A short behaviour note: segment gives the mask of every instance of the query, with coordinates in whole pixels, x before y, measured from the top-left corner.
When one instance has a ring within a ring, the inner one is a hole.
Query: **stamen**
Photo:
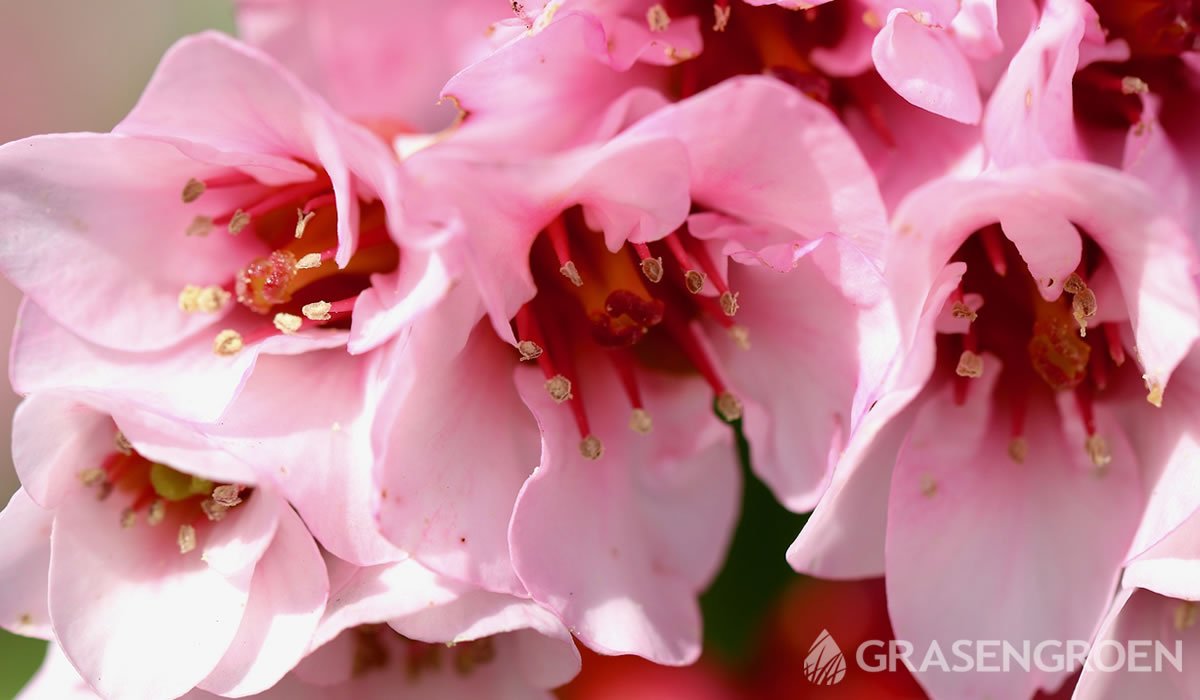
[[[629,424],[631,429],[642,434],[649,434],[652,430],[652,420],[650,415],[644,408],[635,408],[632,410]]]
[[[1094,466],[1097,468],[1097,472],[1102,474],[1113,459],[1106,440],[1101,436],[1097,434],[1088,436],[1085,442],[1085,449]]]
[[[185,231],[185,235],[192,237],[205,237],[210,233],[214,225],[214,221],[212,217],[206,216],[196,216],[188,226]]]
[[[231,509],[244,501],[240,496],[243,487],[238,485],[230,484],[224,484],[214,488],[211,495],[213,500],[218,504]]]
[[[743,406],[740,400],[732,394],[726,391],[717,395],[715,405],[716,410],[723,420],[729,423],[735,422],[741,418],[743,414]]]
[[[1064,282],[1064,291],[1073,295],[1081,292],[1087,289],[1087,285],[1077,273],[1071,273]]]
[[[664,240],[670,252],[684,271],[685,286],[690,293],[699,294],[705,284],[705,275],[697,269],[690,254],[686,250],[677,236],[669,235]]]
[[[326,321],[332,318],[329,310],[333,307],[329,302],[323,301],[318,301],[307,304],[302,307],[302,313],[304,317],[314,321]]]
[[[316,212],[310,211],[307,212],[303,209],[297,209],[298,220],[295,228],[294,237],[298,239],[302,238],[308,223],[316,214]]]
[[[1200,608],[1195,601],[1182,601],[1175,610],[1173,617],[1173,621],[1174,627],[1178,632],[1182,632],[1194,626],[1197,620],[1197,613]]]
[[[983,372],[983,358],[978,354],[970,350],[964,350],[961,354],[956,369],[956,374],[961,377],[972,378],[978,378],[982,376]]]
[[[728,332],[734,342],[740,349],[748,351],[750,349],[749,332],[747,328],[735,325],[729,328]]]
[[[1119,367],[1123,366],[1125,359],[1125,352],[1120,337],[1120,331],[1118,326],[1113,323],[1101,324],[1108,349],[1109,355],[1115,366]]]
[[[177,543],[181,554],[186,554],[192,551],[196,548],[197,542],[196,532],[194,526],[187,524],[181,524],[178,531],[177,538]]]
[[[243,346],[243,339],[240,333],[231,329],[226,329],[219,332],[214,340],[213,350],[217,355],[226,356],[231,356],[236,354],[242,350]]]
[[[273,317],[273,324],[281,333],[290,335],[298,332],[303,324],[303,320],[298,316],[292,314],[280,312]]]
[[[195,178],[190,178],[185,185],[182,191],[181,198],[183,203],[187,204],[193,202],[203,195],[207,188],[204,182]]]
[[[1022,436],[1018,436],[1010,439],[1008,446],[1008,454],[1013,461],[1018,464],[1023,464],[1028,456],[1029,446],[1026,438]]]
[[[116,449],[121,455],[130,456],[133,454],[133,447],[131,443],[122,431],[117,431],[114,436],[114,445]]]
[[[562,403],[573,398],[571,391],[572,387],[570,380],[560,373],[545,382],[545,388],[553,400],[557,403]]]
[[[662,4],[655,4],[648,9],[646,17],[648,26],[652,32],[664,32],[668,27],[671,20],[666,10]]]
[[[1156,407],[1161,408],[1164,396],[1164,387],[1160,381],[1152,380],[1144,376],[1143,379],[1146,380],[1148,389],[1147,400],[1150,404]]]
[[[580,442],[580,452],[586,458],[592,460],[597,460],[603,455],[603,446],[599,439],[592,435],[588,435]]]
[[[202,501],[200,505],[201,509],[209,521],[216,522],[223,520],[227,513],[229,508],[217,502],[210,498]]]
[[[1138,77],[1132,76],[1126,76],[1121,79],[1121,92],[1126,95],[1137,95],[1149,93],[1149,87],[1147,83]]]
[[[296,270],[315,269],[320,267],[323,261],[323,256],[319,253],[308,253],[300,258],[295,265]]]
[[[541,347],[532,341],[527,340],[523,340],[518,343],[517,347],[521,356],[521,361],[525,361],[534,360],[538,358],[542,355],[543,351]]]
[[[956,301],[952,303],[951,314],[954,319],[965,319],[969,323],[973,323],[977,318],[977,313],[968,306],[963,301]]]
[[[165,517],[166,507],[165,501],[161,499],[157,499],[150,505],[147,516],[147,523],[152,526],[156,526],[162,523]]]
[[[120,524],[123,529],[131,529],[136,523],[136,512],[131,508],[127,508],[122,511],[120,518]]]
[[[228,223],[227,228],[229,233],[236,236],[242,232],[251,222],[251,215],[247,212],[239,208],[235,212]]]
[[[718,0],[714,5],[714,19],[713,32],[721,32],[725,31],[731,16],[731,6],[727,4],[727,0]]]
[[[695,270],[688,270],[685,274],[685,281],[688,291],[694,294],[699,294],[703,287],[705,282],[705,275]]]
[[[738,300],[738,294],[728,291],[723,291],[719,298],[719,302],[725,314],[731,317],[735,315],[739,307]]]
[[[232,298],[232,294],[220,286],[212,285],[201,287],[194,285],[186,285],[180,293],[178,300],[179,308],[188,313],[202,312],[207,313],[215,313],[224,307]]]
[[[78,474],[79,480],[87,487],[91,487],[103,482],[106,477],[104,470],[95,467],[82,470]]]
[[[994,224],[981,230],[980,237],[987,256],[996,274],[1001,277],[1007,276],[1007,265],[1003,241],[1003,234],[998,224]]]
[[[641,270],[644,276],[652,283],[659,283],[662,278],[664,270],[661,257],[652,257],[648,246],[643,243],[633,243],[632,246],[639,258]]]
[[[570,281],[574,286],[579,287],[583,286],[583,281],[571,257],[568,235],[565,225],[561,217],[557,217],[547,227],[547,233],[556,256],[560,264],[560,273]]]

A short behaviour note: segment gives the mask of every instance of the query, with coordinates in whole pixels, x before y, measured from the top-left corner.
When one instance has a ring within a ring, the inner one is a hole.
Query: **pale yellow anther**
[[[114,448],[120,453],[125,456],[129,456],[133,454],[133,446],[126,436],[121,431],[117,431],[114,436]]]
[[[1143,377],[1146,381],[1148,391],[1147,400],[1151,405],[1161,408],[1163,401],[1165,388],[1162,383],[1156,380],[1151,380],[1147,377]]]
[[[166,509],[165,501],[161,499],[157,499],[149,506],[147,517],[147,523],[152,526],[156,526],[162,523],[165,517]]]
[[[209,521],[216,522],[223,520],[227,513],[229,508],[216,502],[212,499],[205,499],[200,505],[202,511]]]
[[[930,474],[922,474],[919,481],[919,488],[922,495],[928,498],[932,498],[937,493],[938,487],[936,480]]]
[[[206,186],[204,182],[195,178],[191,178],[186,183],[182,191],[181,198],[184,204],[193,202],[203,195],[206,190]]]
[[[326,321],[332,318],[331,314],[332,304],[325,301],[318,301],[307,304],[302,307],[302,313],[304,317],[314,321]]]
[[[120,524],[122,528],[127,529],[134,527],[136,523],[137,517],[136,512],[131,509],[127,508],[122,511],[120,518]]]
[[[232,294],[221,287],[216,285],[201,287],[194,285],[186,285],[179,295],[178,300],[179,309],[189,313],[201,312],[214,313],[223,308],[232,298]]]
[[[87,468],[78,473],[79,480],[87,487],[91,487],[101,483],[105,480],[106,474],[101,468]]]
[[[982,376],[984,369],[984,365],[982,356],[969,350],[964,350],[960,356],[956,369],[956,375],[968,378],[978,378]]]
[[[1022,435],[1011,439],[1008,445],[1008,454],[1013,461],[1018,464],[1023,464],[1027,458],[1029,450],[1028,441]]]
[[[590,435],[582,440],[580,444],[580,452],[586,458],[592,460],[597,460],[603,455],[603,446],[600,440],[594,436]]]
[[[704,274],[695,270],[688,270],[685,274],[685,283],[689,292],[693,294],[699,294],[703,287],[706,279]]]
[[[742,350],[750,350],[749,330],[746,327],[736,325],[729,328],[728,332],[734,343]]]
[[[720,417],[727,422],[733,422],[741,418],[743,414],[743,406],[740,400],[732,394],[728,392],[723,392],[716,397],[715,406],[717,412]]]
[[[972,324],[977,318],[977,313],[964,303],[960,301],[957,301],[952,304],[951,313],[952,317],[956,319],[964,319]]]
[[[302,326],[303,322],[302,318],[293,314],[279,312],[273,318],[273,324],[276,329],[285,334],[293,334],[299,331]]]
[[[212,217],[206,216],[196,216],[188,226],[185,231],[186,236],[192,236],[203,237],[209,235],[213,227],[214,223]]]
[[[871,29],[876,30],[880,29],[883,25],[878,14],[874,10],[868,9],[862,14],[862,23]]]
[[[1121,81],[1122,93],[1126,95],[1145,94],[1149,92],[1149,87],[1147,83],[1141,79],[1135,76],[1124,76]]]
[[[573,398],[571,381],[564,376],[559,374],[545,382],[545,388],[553,400],[558,403],[564,402]]]
[[[642,408],[634,408],[631,414],[629,427],[636,432],[643,434],[647,434],[651,432],[652,428],[652,420],[650,414]]]
[[[224,484],[215,487],[211,494],[212,499],[218,504],[228,508],[232,508],[244,502],[240,495],[244,487],[234,484]]]
[[[1064,281],[1064,291],[1071,294],[1076,294],[1088,288],[1086,284],[1079,275],[1075,273],[1071,273]]]
[[[298,220],[295,229],[295,238],[299,239],[303,237],[306,227],[309,222],[316,214],[316,212],[306,212],[302,209],[297,209]]]
[[[296,270],[312,269],[319,268],[322,263],[322,259],[320,253],[309,253],[299,258],[295,266]]]
[[[655,4],[647,10],[646,18],[649,29],[653,32],[664,32],[669,26],[671,19],[666,10],[662,4]]]
[[[250,214],[241,209],[237,209],[229,222],[227,227],[229,232],[233,235],[238,235],[250,224],[251,218]]]
[[[657,283],[661,281],[664,271],[663,265],[661,257],[643,259],[640,264],[641,269],[645,277],[653,283]]]
[[[226,329],[219,332],[214,340],[213,348],[215,353],[222,356],[231,356],[236,354],[242,350],[244,343],[241,334],[234,330],[230,329]]]
[[[521,361],[528,361],[538,359],[543,353],[543,349],[532,341],[527,340],[523,340],[518,343],[517,348],[520,354]]]
[[[713,32],[723,32],[727,28],[731,15],[732,6],[728,5],[723,7],[718,4],[714,4],[714,19]]]
[[[735,316],[739,308],[738,294],[729,291],[725,291],[720,295],[719,300],[720,305],[725,315],[730,317]]]
[[[1085,288],[1074,296],[1072,303],[1072,311],[1073,315],[1080,327],[1080,337],[1086,337],[1087,323],[1087,319],[1094,317],[1097,312],[1097,301],[1094,292],[1089,288]]]
[[[1111,462],[1112,456],[1106,440],[1098,434],[1094,434],[1087,437],[1085,441],[1085,449],[1092,463],[1097,469],[1098,473],[1103,473],[1106,469],[1107,465]]]
[[[583,286],[583,281],[573,261],[567,261],[560,269],[560,273],[570,281],[574,286],[579,287]]]
[[[1174,628],[1180,633],[1194,626],[1197,620],[1198,607],[1196,602],[1190,601],[1182,601],[1175,610],[1173,617]]]
[[[197,544],[197,538],[195,528],[189,524],[181,524],[178,531],[177,538],[177,543],[181,554],[186,554],[194,550]]]

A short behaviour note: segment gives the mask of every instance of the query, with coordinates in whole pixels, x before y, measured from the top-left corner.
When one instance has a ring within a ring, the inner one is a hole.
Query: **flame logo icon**
[[[808,681],[817,685],[834,685],[840,682],[845,676],[847,666],[843,653],[827,630],[823,630],[811,646],[809,652],[804,661],[803,670],[805,676]]]

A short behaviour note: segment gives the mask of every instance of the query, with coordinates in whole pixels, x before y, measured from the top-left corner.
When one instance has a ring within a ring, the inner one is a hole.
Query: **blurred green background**
[[[70,131],[105,131],[112,127],[134,103],[163,52],[178,37],[207,28],[232,29],[232,9],[230,0],[106,0],[97,3],[74,0],[0,0],[0,96],[4,97],[0,117],[0,143],[39,133]],[[0,632],[0,698],[12,698],[40,663],[44,648],[42,643]],[[5,504],[15,485],[9,447],[11,413],[17,401],[4,383],[0,383],[0,434],[4,437],[0,456],[0,496]],[[20,295],[0,278],[0,346],[7,347]],[[0,352],[0,364],[7,362],[7,352]]]

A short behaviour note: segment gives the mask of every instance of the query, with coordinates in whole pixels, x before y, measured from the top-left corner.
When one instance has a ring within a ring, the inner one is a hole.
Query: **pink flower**
[[[18,392],[29,393],[45,386],[71,386],[85,391],[125,384],[129,399],[186,420],[211,421],[225,410],[261,354],[291,354],[347,344],[357,353],[380,344],[445,289],[449,277],[427,249],[415,249],[401,261],[392,232],[404,229],[395,201],[402,176],[388,147],[364,129],[345,120],[267,58],[216,34],[185,39],[168,53],[138,106],[112,133],[37,136],[0,147],[0,204],[9,227],[0,247],[0,267],[46,317],[87,343],[87,351],[112,370],[101,372],[56,353],[58,344],[20,334],[15,343],[31,362],[13,378]],[[27,352],[36,341],[40,353]]]
[[[736,509],[737,475],[729,433],[715,416],[744,424],[758,472],[792,509],[811,508],[823,488],[827,466],[854,430],[888,368],[895,345],[890,310],[870,254],[882,243],[883,211],[868,168],[830,112],[774,79],[742,77],[660,110],[614,136],[552,157],[506,165],[449,160],[433,148],[410,157],[407,166],[433,190],[460,203],[464,237],[456,248],[482,293],[458,287],[439,310],[416,323],[409,342],[397,351],[393,379],[377,421],[381,525],[396,544],[442,574],[515,595],[530,595],[560,615],[583,642],[605,653],[639,653],[662,663],[687,663],[698,655],[699,619],[693,597],[716,572]]]
[[[1001,166],[1059,157],[1086,159],[1118,167],[1146,181],[1191,229],[1200,224],[1200,208],[1195,204],[1200,185],[1192,165],[1200,154],[1200,142],[1192,118],[1200,104],[1200,57],[1195,46],[1200,10],[1172,3],[1113,0],[1049,0],[1044,6],[1040,20],[1016,55],[988,104],[984,133],[991,158]]]
[[[1092,652],[1081,676],[1074,697],[1084,700],[1115,697],[1180,697],[1196,687],[1196,673],[1190,661],[1200,649],[1200,627],[1196,626],[1200,593],[1200,516],[1193,514],[1185,523],[1127,565],[1122,587],[1097,635]],[[1160,644],[1176,662],[1161,656],[1154,646]],[[1128,654],[1135,649],[1144,656],[1134,658]],[[1117,646],[1127,655],[1118,659]]]
[[[884,270],[911,344],[911,358],[867,419],[812,518],[789,552],[789,561],[800,571],[836,578],[886,574],[890,612],[897,636],[924,650],[935,639],[945,648],[956,639],[1039,640],[1089,639],[1106,606],[1122,564],[1182,522],[1199,505],[1195,490],[1181,493],[1195,459],[1193,361],[1185,359],[1200,330],[1193,249],[1183,231],[1161,211],[1154,195],[1133,179],[1099,166],[1062,162],[998,172],[978,178],[936,181],[911,195],[895,214],[896,235]],[[961,674],[930,672],[918,678],[933,696],[988,695],[1019,698],[1060,684],[1067,673]]]
[[[198,451],[197,440],[159,418],[106,404],[95,397],[47,393],[28,397],[19,409],[14,426],[15,460],[24,485],[0,516],[0,526],[14,545],[0,561],[0,577],[8,582],[1,618],[7,630],[54,638],[82,678],[103,697],[176,697],[197,686],[222,694],[249,695],[271,687],[303,656],[324,610],[328,588],[324,561],[303,523],[278,495],[256,483],[240,464],[211,451]]]

